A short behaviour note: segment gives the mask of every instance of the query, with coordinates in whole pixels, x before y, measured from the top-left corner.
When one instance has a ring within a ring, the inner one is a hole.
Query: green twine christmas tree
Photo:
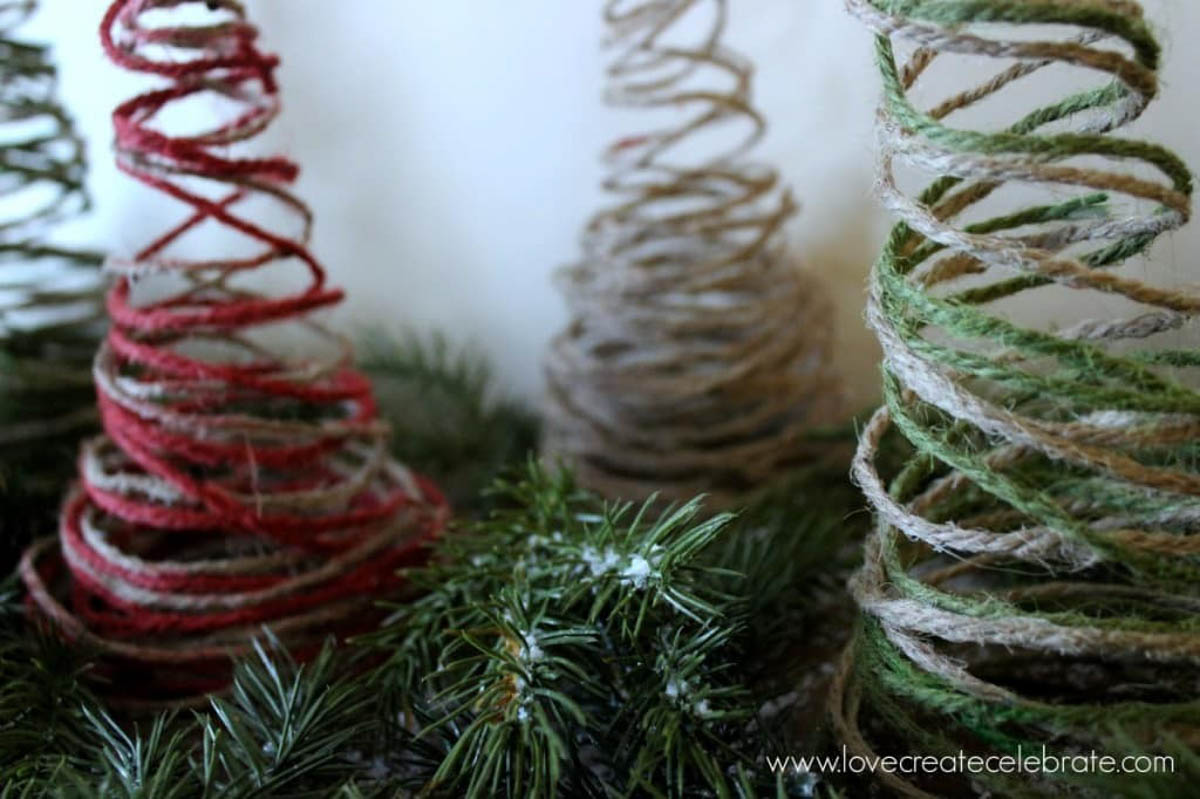
[[[4,564],[10,568],[24,542],[50,524],[65,479],[71,472],[77,439],[96,423],[89,366],[101,313],[96,254],[56,247],[45,238],[55,224],[86,209],[84,145],[56,97],[56,72],[47,48],[15,39],[12,34],[36,8],[33,2],[0,3],[0,193],[4,210],[0,214],[0,538]]]
[[[1142,261],[1156,240],[1185,223],[1191,214],[1192,174],[1174,153],[1118,132],[1141,115],[1159,90],[1160,47],[1137,2],[943,2],[932,0],[849,0],[850,9],[878,34],[877,51],[884,87],[880,192],[900,219],[872,273],[868,317],[883,346],[885,405],[863,431],[855,473],[876,511],[877,524],[853,587],[865,613],[833,698],[840,737],[851,753],[1010,756],[1112,756],[1120,773],[1101,774],[1076,760],[1054,771],[1025,767],[1023,773],[879,774],[878,779],[900,796],[1190,796],[1200,776],[1200,537],[1198,352],[1178,342],[1193,333],[1200,295]],[[898,472],[884,476],[874,460],[880,437],[893,426],[912,444],[916,455]],[[986,74],[983,83],[935,102],[928,87]],[[922,192],[901,188],[913,170],[934,178]],[[1139,756],[1173,758],[1170,771],[1128,773],[1154,763]],[[1046,86],[1069,85],[1058,100],[1044,101]],[[1091,306],[1102,318],[1071,318]],[[980,118],[1005,120],[986,129]]]

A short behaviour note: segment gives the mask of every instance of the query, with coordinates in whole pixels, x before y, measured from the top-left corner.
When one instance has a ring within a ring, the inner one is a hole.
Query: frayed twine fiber
[[[0,458],[29,458],[28,447],[44,447],[46,439],[81,433],[97,421],[91,397],[88,364],[101,330],[102,296],[98,255],[53,246],[45,238],[54,225],[84,210],[88,203],[83,184],[86,170],[84,144],[57,98],[57,75],[48,48],[14,39],[12,34],[36,10],[36,2],[0,2],[0,195],[7,211],[0,216],[0,422]]]
[[[1200,351],[1171,348],[1171,337],[1200,311],[1200,293],[1156,285],[1145,268],[1120,268],[1190,218],[1191,174],[1175,155],[1154,144],[1119,137],[1114,131],[1139,117],[1156,93],[1159,48],[1136,2],[940,2],[933,0],[847,0],[848,8],[874,30],[886,95],[879,114],[879,194],[900,219],[872,273],[867,316],[883,347],[885,403],[863,431],[853,471],[876,511],[877,527],[852,588],[865,613],[863,624],[838,676],[833,712],[840,738],[857,754],[899,749],[920,754],[1035,751],[1165,752],[1193,758],[1200,749],[1200,544],[1199,393],[1192,388]],[[1063,290],[1128,311],[1112,318],[1030,327],[1008,318],[1032,294]],[[1086,775],[979,776],[974,787],[1010,797],[1084,790]],[[916,102],[929,74],[971,75],[989,61],[999,65],[984,83],[923,110]],[[875,468],[878,444],[894,425],[917,452],[888,485]],[[1044,106],[1021,101],[1066,71],[1085,87]],[[985,104],[1008,115],[1010,127],[984,132],[954,122]],[[895,163],[937,179],[916,197],[900,188]],[[929,786],[882,773],[879,778],[903,796],[930,796]]]
[[[723,0],[607,2],[605,20],[616,56],[608,70],[607,102],[623,108],[688,112],[687,121],[615,142],[606,155],[613,169],[604,186],[618,201],[592,218],[583,237],[584,259],[561,275],[572,321],[552,344],[546,363],[549,391],[545,452],[573,466],[582,484],[609,496],[642,500],[657,491],[665,499],[685,499],[705,491],[717,506],[777,477],[781,471],[819,456],[824,445],[805,440],[805,430],[833,419],[841,389],[829,366],[830,309],[819,289],[803,275],[785,251],[780,228],[795,209],[789,192],[779,190],[776,170],[742,158],[761,139],[766,123],[750,102],[752,66],[720,44],[727,9]]]
[[[128,260],[110,259],[107,268],[118,277],[106,304],[113,325],[93,364],[104,435],[86,444],[80,453],[80,484],[64,505],[59,538],[36,542],[20,567],[34,607],[68,637],[101,657],[96,670],[117,700],[132,704],[185,703],[228,684],[232,657],[246,653],[265,625],[300,659],[318,650],[329,634],[346,635],[369,629],[379,617],[375,600],[396,596],[405,586],[398,570],[424,558],[423,543],[443,526],[446,508],[436,488],[387,456],[387,427],[377,419],[370,383],[352,368],[349,343],[307,317],[310,311],[339,303],[343,292],[327,286],[324,269],[307,247],[312,214],[288,189],[298,167],[282,157],[238,157],[238,147],[265,129],[279,111],[275,57],[257,49],[258,32],[233,0],[115,0],[103,20],[100,38],[111,60],[127,69],[166,78],[170,84],[120,104],[114,114],[118,167],[131,177],[191,207],[188,217]],[[241,235],[248,251],[238,256],[199,259],[168,254],[181,239],[207,222]],[[199,133],[166,133],[172,107],[197,97],[229,114]],[[238,282],[242,275],[284,270],[299,266],[307,285],[281,297]],[[274,232],[237,213],[240,204],[271,202],[298,223],[297,235]],[[296,356],[265,329],[283,322],[309,338]]]

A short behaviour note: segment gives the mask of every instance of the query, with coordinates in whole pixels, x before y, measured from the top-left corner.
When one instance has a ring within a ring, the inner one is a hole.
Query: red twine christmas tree
[[[349,343],[306,316],[342,300],[307,246],[312,213],[288,188],[299,170],[285,157],[233,157],[230,152],[265,129],[278,113],[277,57],[258,50],[258,33],[235,0],[116,0],[102,20],[103,49],[120,67],[169,79],[170,86],[138,95],[113,112],[118,166],[125,174],[191,207],[191,215],[128,260],[111,259],[107,268],[118,276],[107,300],[112,329],[96,356],[94,371],[105,434],[83,446],[79,485],[65,503],[58,540],[43,540],[28,550],[20,568],[34,606],[68,637],[97,652],[114,691],[131,700],[172,700],[221,689],[228,681],[230,664],[267,625],[298,658],[317,649],[329,634],[349,635],[375,623],[374,601],[403,589],[397,570],[422,558],[422,543],[444,523],[445,505],[435,486],[388,458],[386,426],[377,419],[370,383],[353,368]],[[215,223],[251,242],[252,252],[228,258],[199,259],[168,255],[175,244],[205,223]],[[212,128],[191,136],[167,133],[167,112],[197,99],[234,109]],[[308,285],[287,296],[264,294],[244,279],[299,263]],[[299,223],[299,234],[280,234],[237,213],[251,201],[277,204]],[[264,335],[286,320],[290,336]]]

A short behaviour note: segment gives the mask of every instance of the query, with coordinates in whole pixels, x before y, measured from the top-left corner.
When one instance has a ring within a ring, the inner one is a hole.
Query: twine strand
[[[16,31],[36,10],[36,2],[0,2],[0,127],[4,138],[0,148],[0,196],[9,210],[0,216],[0,392],[0,407],[5,416],[4,430],[0,430],[0,449],[6,457],[25,458],[29,447],[45,447],[50,440],[77,434],[94,425],[97,417],[90,403],[88,365],[102,318],[101,287],[97,254],[53,245],[46,238],[55,226],[87,210],[85,145],[57,97],[57,73],[48,48],[16,39]]]
[[[726,20],[725,0],[613,1],[604,6],[609,48],[615,53],[608,69],[607,103],[651,115],[672,112],[676,119],[658,129],[620,139],[605,154],[611,170],[603,185],[615,202],[592,217],[583,236],[583,259],[561,275],[572,322],[551,346],[546,365],[549,387],[546,451],[574,466],[582,483],[609,496],[645,498],[657,491],[665,499],[683,499],[705,491],[719,505],[773,479],[784,469],[819,455],[818,446],[804,440],[805,429],[831,421],[840,388],[829,367],[830,310],[817,287],[800,274],[785,251],[781,228],[796,208],[789,191],[779,189],[777,171],[744,158],[764,134],[766,122],[751,102],[751,64],[721,44]]]
[[[192,209],[185,218],[129,259],[111,258],[106,267],[116,276],[106,302],[112,326],[93,363],[104,435],[84,444],[79,461],[80,484],[64,504],[57,550],[44,541],[28,550],[20,568],[36,609],[68,636],[102,655],[100,670],[118,701],[180,703],[226,685],[232,658],[248,651],[265,624],[299,657],[315,651],[328,634],[347,635],[369,628],[378,617],[372,603],[404,590],[399,570],[424,558],[424,542],[445,523],[446,506],[434,485],[387,457],[388,427],[378,420],[369,381],[353,369],[349,343],[307,315],[340,302],[343,292],[327,285],[324,268],[308,248],[313,215],[289,189],[299,168],[283,156],[247,156],[240,153],[279,113],[277,57],[260,51],[257,31],[234,0],[115,0],[103,18],[100,41],[113,63],[168,82],[120,104],[113,113],[117,164],[125,174]],[[227,113],[199,132],[169,132],[170,111],[200,98],[215,100]],[[213,224],[241,239],[228,256],[196,258],[186,253],[186,238]],[[288,294],[268,294],[243,278],[259,274],[285,275],[299,263],[305,283]],[[248,214],[266,201],[279,207],[296,224],[266,227]],[[292,339],[283,344],[269,328],[288,321]],[[201,22],[187,14],[188,6],[208,9]]]
[[[837,677],[834,724],[850,750],[866,755],[899,749],[934,755],[979,748],[1010,754],[1047,744],[1057,751],[1162,752],[1169,741],[1198,741],[1195,670],[1200,661],[1199,474],[1194,467],[1200,395],[1194,387],[1195,350],[1172,348],[1172,338],[1191,330],[1200,294],[1155,282],[1148,270],[1121,268],[1191,217],[1192,174],[1174,154],[1154,144],[1120,137],[1116,131],[1141,116],[1157,92],[1159,49],[1137,3],[1121,1],[944,3],[932,0],[847,0],[847,7],[875,32],[885,97],[879,113],[879,195],[899,220],[872,272],[867,317],[884,350],[884,400],[861,436],[853,472],[876,512],[877,525],[852,588],[865,617]],[[1126,309],[1108,318],[1033,325],[1016,321],[1035,296],[1073,294],[1067,309],[1094,297]],[[1093,83],[1055,102],[1021,112],[1021,92],[1047,68],[1073,71]],[[1039,795],[1083,789],[1064,773],[1030,776],[1022,784],[998,775],[979,776],[976,784],[1008,795]],[[980,62],[999,65],[990,79],[921,110],[918,103],[941,76],[967,74]],[[894,427],[914,446],[915,458],[888,480],[876,468],[881,440]],[[955,120],[984,105],[1011,115],[1008,128],[984,131]],[[887,786],[904,796],[931,796],[920,782],[887,774]],[[899,176],[917,172],[934,178],[921,193],[905,189]],[[1047,205],[1026,205],[1035,192],[1055,198]]]

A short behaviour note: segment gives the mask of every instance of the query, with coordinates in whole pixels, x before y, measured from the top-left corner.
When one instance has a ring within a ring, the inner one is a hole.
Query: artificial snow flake
[[[611,572],[619,561],[619,554],[611,547],[606,548],[602,553],[590,546],[584,548],[581,553],[584,561],[593,576],[599,576]]]
[[[609,575],[618,576],[624,585],[630,585],[639,590],[644,589],[651,580],[657,577],[656,565],[639,553],[626,556],[618,552],[611,546],[601,551],[589,546],[584,548],[581,553],[585,568],[594,577]]]
[[[637,589],[641,589],[645,587],[648,579],[653,573],[650,563],[645,558],[638,554],[634,554],[630,559],[629,563],[621,574],[623,582],[631,584]]]
[[[533,632],[524,635],[523,661],[530,662],[539,660],[544,656],[544,652],[539,645]]]

